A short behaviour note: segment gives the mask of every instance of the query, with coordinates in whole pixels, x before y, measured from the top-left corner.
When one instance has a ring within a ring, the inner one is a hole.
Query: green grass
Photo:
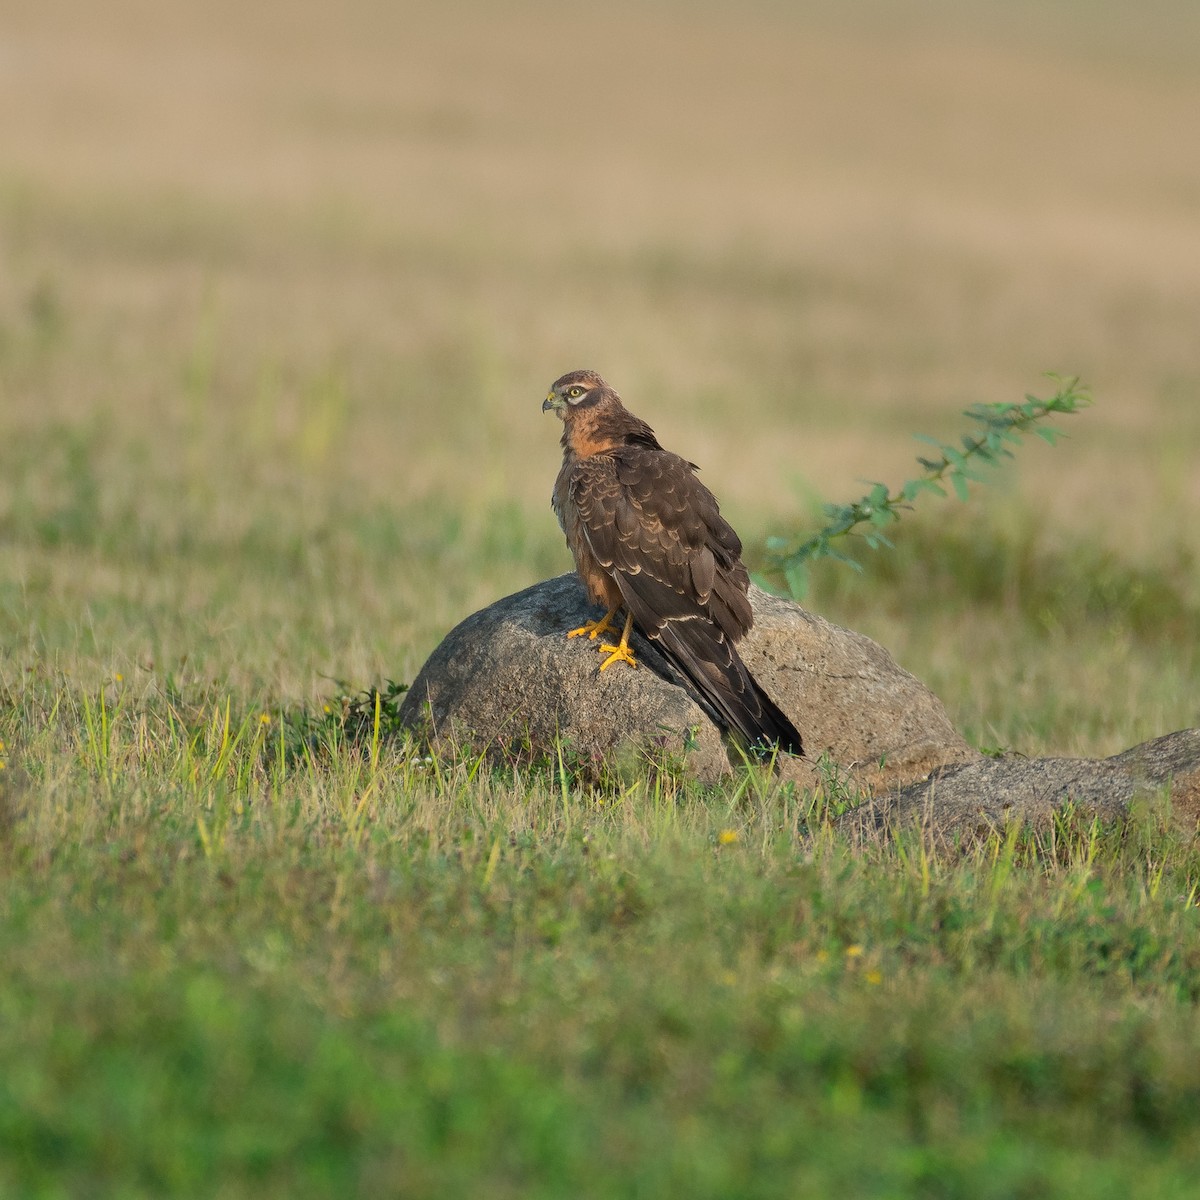
[[[954,852],[932,850],[913,831],[852,853],[830,823],[854,796],[797,794],[754,772],[717,791],[698,790],[668,772],[584,790],[556,763],[500,775],[476,760],[426,759],[363,700],[281,704],[278,696],[138,665],[90,683],[32,660],[5,675],[0,716],[5,765],[0,774],[0,1190],[6,1194],[784,1196],[807,1192],[886,1196],[1189,1195],[1200,1146],[1200,845],[1159,805],[1107,830],[1070,814],[1040,838],[1018,830]],[[197,570],[231,563],[264,586],[293,569],[282,515],[252,542],[214,555],[200,539],[159,555],[103,520],[91,535],[141,564],[198,557]],[[933,561],[967,562],[951,538],[929,536],[906,571],[904,552],[884,559],[893,593]],[[997,534],[986,563],[1020,575],[1030,547]],[[24,550],[63,553],[56,526],[29,522]],[[380,571],[394,534],[348,540]],[[940,586],[987,616],[966,569]],[[109,619],[135,625],[153,616],[126,597]],[[1105,609],[1075,631],[1081,647],[1115,617]],[[1048,597],[1036,595],[1008,618],[1035,623]],[[1074,574],[1030,573],[1051,592]],[[298,601],[288,636],[310,637]]]
[[[1188,1195],[1196,1173],[1200,975],[1200,851],[1159,811],[1108,832],[1070,817],[1045,837],[1000,837],[954,854],[936,854],[908,836],[852,855],[831,832],[824,804],[755,778],[729,793],[695,793],[669,779],[584,794],[550,774],[497,780],[470,763],[425,762],[398,746],[335,744],[291,765],[259,718],[201,714],[190,730],[167,702],[101,708],[98,701],[23,720],[39,731],[25,757],[26,788],[5,791],[10,814],[1,863],[0,1186],[7,1194],[763,1195],[1038,1195]]]

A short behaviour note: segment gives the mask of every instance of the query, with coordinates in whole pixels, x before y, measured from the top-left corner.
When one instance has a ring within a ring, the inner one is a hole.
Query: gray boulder
[[[697,701],[684,687],[663,676],[670,673],[653,644],[635,636],[634,650],[642,665],[635,670],[618,664],[601,674],[595,642],[564,635],[596,614],[574,573],[538,584],[475,613],[453,629],[421,669],[401,708],[400,720],[438,745],[459,746],[514,761],[551,755],[559,739],[568,747],[575,768],[638,767],[667,755],[677,758],[696,779],[711,784],[730,774],[738,756]],[[816,760],[826,755],[849,785],[870,792],[903,788],[937,769],[980,759],[955,730],[939,700],[874,641],[816,617],[795,604],[751,588],[755,625],[739,649],[750,671],[803,733],[808,759],[781,758],[781,774],[803,786],[817,786]]]
[[[1200,822],[1200,730],[1186,730],[1156,739],[1107,759],[982,757],[957,734],[939,700],[876,643],[752,587],[755,626],[739,648],[749,669],[804,735],[807,759],[780,758],[779,775],[804,787],[847,787],[868,797],[839,820],[842,831],[861,844],[899,829],[918,828],[939,841],[962,841],[1018,820],[1045,829],[1064,806],[1105,819],[1121,817],[1136,800],[1170,792],[1173,810],[1184,822]],[[564,634],[597,614],[572,573],[535,585],[469,617],[447,635],[419,673],[401,708],[401,721],[439,746],[486,752],[495,759],[519,762],[553,755],[561,743],[570,755],[572,769],[597,777],[605,770],[641,771],[668,756],[705,784],[730,775],[740,756],[657,653],[655,645],[635,636],[636,670],[619,665],[601,674],[596,643]]]
[[[1200,817],[1200,730],[1192,729],[1169,734],[1103,760],[1072,758],[1027,758],[1013,753],[938,770],[926,779],[881,793],[842,816],[841,829],[857,842],[874,840],[892,831],[919,827],[939,841],[966,841],[1020,819],[1041,830],[1050,827],[1054,814],[1069,805],[1082,814],[1108,820],[1124,816],[1136,800],[1154,798],[1169,789],[1172,808],[1177,817],[1194,825]]]

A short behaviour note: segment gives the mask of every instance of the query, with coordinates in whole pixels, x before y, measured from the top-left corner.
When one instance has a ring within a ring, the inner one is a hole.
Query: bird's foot
[[[600,666],[600,672],[617,662],[624,662],[635,668],[638,664],[626,641],[623,637],[618,645],[604,644],[600,645],[600,651],[608,655]]]
[[[591,640],[595,640],[601,633],[616,632],[616,627],[611,623],[611,619],[617,610],[613,609],[607,613],[598,621],[587,621],[580,627],[572,630],[567,633],[568,638],[586,635]]]

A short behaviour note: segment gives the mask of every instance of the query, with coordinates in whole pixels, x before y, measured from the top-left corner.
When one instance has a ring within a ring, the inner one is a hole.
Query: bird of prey
[[[601,672],[618,662],[638,666],[629,644],[632,627],[655,643],[671,668],[688,682],[718,723],[753,747],[771,746],[802,756],[801,734],[756,682],[737,653],[736,645],[753,623],[740,538],[722,517],[713,494],[695,477],[696,465],[661,447],[649,425],[625,409],[617,393],[594,371],[569,372],[554,383],[541,407],[563,420],[563,460],[551,501],[590,599],[606,609],[604,616],[569,632],[567,637],[616,635],[614,619],[623,608],[626,620],[617,642],[601,641]]]

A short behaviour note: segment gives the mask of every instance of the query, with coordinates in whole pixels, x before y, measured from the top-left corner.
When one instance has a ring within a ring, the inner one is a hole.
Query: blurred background
[[[698,462],[757,563],[765,537],[814,527],[820,500],[853,500],[868,479],[899,483],[915,473],[916,432],[955,437],[966,405],[1053,392],[1042,372],[1083,376],[1098,400],[1055,450],[1037,443],[969,504],[931,503],[899,527],[900,548],[861,580],[833,564],[813,584],[812,607],[878,638],[938,691],[975,742],[1107,751],[1198,718],[1195,702],[1200,483],[1200,7],[1190,0],[995,0],[696,3],[280,3],[0,0],[0,590],[6,677],[45,670],[226,686],[288,702],[316,699],[336,681],[410,680],[449,626],[490,600],[571,566],[547,501],[559,460],[558,425],[539,409],[550,381],[578,366],[599,369],[669,447]]]

